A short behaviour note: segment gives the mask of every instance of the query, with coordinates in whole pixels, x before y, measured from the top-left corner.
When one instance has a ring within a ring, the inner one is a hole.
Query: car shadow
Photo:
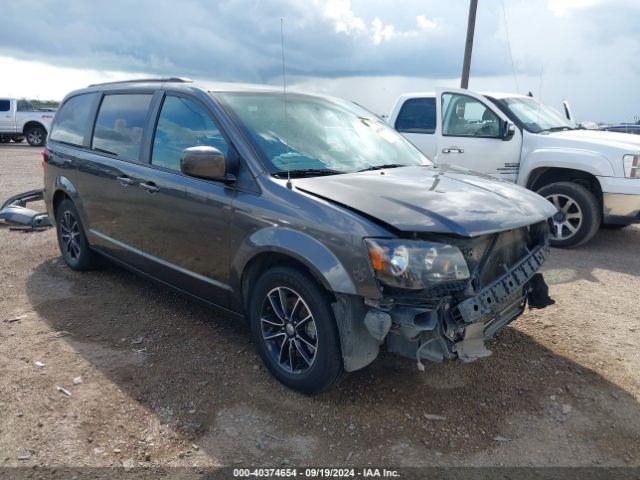
[[[427,365],[426,372],[419,372],[413,361],[384,354],[370,366],[345,378],[336,388],[312,398],[298,394],[280,385],[263,367],[251,343],[248,329],[243,322],[218,315],[209,309],[113,266],[87,273],[71,272],[58,258],[38,265],[28,280],[27,293],[33,308],[54,331],[63,332],[62,339],[129,397],[149,411],[179,439],[192,443],[222,464],[288,459],[294,464],[397,464],[402,460],[420,463],[429,462],[434,452],[455,455],[471,454],[496,448],[496,439],[513,429],[513,418],[531,418],[531,422],[560,427],[569,417],[562,404],[572,404],[584,417],[610,417],[607,429],[595,424],[582,426],[586,442],[598,437],[603,458],[616,458],[629,450],[640,459],[640,407],[633,396],[593,371],[556,354],[516,328],[507,327],[490,347],[495,355],[472,364],[450,363]],[[88,417],[83,425],[89,437],[95,429],[107,429]],[[143,450],[134,450],[128,454],[143,462]]]
[[[550,284],[568,283],[579,279],[583,279],[591,282],[600,282],[594,274],[596,270],[601,269],[636,276],[640,275],[640,255],[638,255],[638,245],[640,245],[640,226],[630,226],[619,230],[601,229],[591,241],[584,245],[573,249],[552,249],[552,253],[544,267],[545,277]]]

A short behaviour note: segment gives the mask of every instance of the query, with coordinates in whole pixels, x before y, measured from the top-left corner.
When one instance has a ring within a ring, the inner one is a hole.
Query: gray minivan
[[[358,370],[374,360],[381,348],[416,359],[439,362],[449,358],[470,361],[490,354],[484,343],[530,307],[541,308],[551,303],[542,275],[537,272],[548,253],[548,220],[556,211],[550,203],[526,189],[452,167],[439,168],[375,115],[351,102],[333,98],[260,89],[226,88],[210,92],[180,78],[105,83],[69,93],[57,112],[43,156],[46,206],[55,223],[63,259],[72,270],[86,270],[95,266],[99,255],[249,322],[256,347],[269,371],[287,386],[309,394],[332,387],[346,371]]]

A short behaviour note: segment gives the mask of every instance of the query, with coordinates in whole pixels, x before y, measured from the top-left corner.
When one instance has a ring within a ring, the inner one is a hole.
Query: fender
[[[67,177],[63,175],[58,175],[54,183],[51,195],[45,194],[45,201],[50,218],[52,218],[55,222],[55,218],[53,210],[53,199],[56,193],[62,191],[72,200],[81,218],[82,225],[89,226],[88,217],[83,202],[73,182]]]
[[[234,292],[241,292],[241,284],[243,272],[252,259],[265,252],[279,253],[292,257],[306,266],[323,285],[328,290],[336,293],[357,294],[356,288],[348,272],[336,256],[324,245],[312,237],[302,232],[286,228],[272,226],[257,231],[245,239],[238,249],[230,267],[230,282]]]
[[[595,176],[614,176],[613,168],[607,158],[600,154],[592,151],[569,148],[541,148],[533,151],[524,158],[521,165],[517,183],[522,186],[527,186],[531,172],[538,168],[563,168],[583,171],[591,174]]]

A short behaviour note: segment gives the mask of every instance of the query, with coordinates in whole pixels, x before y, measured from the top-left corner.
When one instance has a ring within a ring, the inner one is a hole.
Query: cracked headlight
[[[439,283],[468,279],[470,275],[466,261],[461,251],[455,246],[435,242],[397,239],[365,239],[372,267],[379,281],[385,285],[393,287],[420,290]]]

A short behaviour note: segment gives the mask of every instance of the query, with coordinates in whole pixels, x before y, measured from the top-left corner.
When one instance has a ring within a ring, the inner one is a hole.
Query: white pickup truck
[[[634,223],[640,223],[640,138],[634,135],[578,128],[558,112],[530,97],[515,94],[479,93],[446,87],[433,93],[414,93],[401,95],[387,118],[389,123],[436,163],[456,165],[521,185],[537,192],[555,204],[558,209],[551,226],[551,245],[558,247],[570,247],[585,243],[593,237],[600,226],[618,228]]]
[[[55,112],[51,111],[39,111],[34,109],[30,101],[21,99],[9,98],[0,97],[0,143],[7,143],[11,141],[20,142],[26,138],[29,144],[33,146],[41,147],[45,145],[47,134],[54,116]]]

